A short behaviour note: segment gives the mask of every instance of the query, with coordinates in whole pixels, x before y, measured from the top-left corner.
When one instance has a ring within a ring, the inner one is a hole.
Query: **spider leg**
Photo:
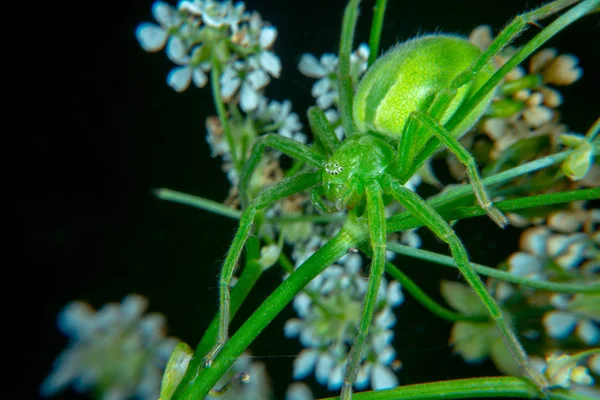
[[[311,193],[311,200],[314,205],[320,213],[325,214],[332,214],[338,211],[332,207],[328,205],[323,201],[322,197],[324,193],[324,188],[321,186],[317,186],[311,190],[310,195]]]
[[[418,111],[410,113],[401,138],[399,144],[398,153],[399,161],[407,159],[411,160],[415,158],[402,158],[405,157],[414,157],[414,145],[416,141],[416,126],[423,126],[429,131],[449,149],[467,169],[469,178],[478,202],[492,220],[501,227],[504,227],[508,222],[505,216],[494,206],[489,198],[483,185],[482,180],[478,172],[476,162],[472,156],[444,127],[428,114]],[[399,166],[407,163],[398,162]]]
[[[382,190],[378,183],[373,182],[365,187],[365,191],[367,202],[367,209],[368,223],[371,246],[373,254],[368,286],[363,306],[361,317],[358,328],[358,333],[357,338],[349,354],[345,372],[341,395],[341,400],[350,400],[352,395],[352,386],[356,379],[359,370],[361,358],[369,330],[372,321],[378,293],[385,267],[386,233],[385,213],[382,195]]]
[[[530,378],[542,389],[548,387],[548,382],[531,364],[526,353],[509,323],[505,320],[501,310],[494,299],[489,293],[485,285],[469,262],[467,251],[459,238],[447,222],[418,195],[405,187],[393,177],[385,175],[384,189],[409,211],[423,222],[436,236],[449,245],[452,255],[460,271],[470,285],[484,304],[490,315],[500,330],[503,339],[513,356],[522,367],[526,375]]]
[[[243,205],[245,206],[249,204],[249,196],[248,189],[252,174],[259,162],[263,152],[266,147],[270,147],[279,151],[295,159],[305,162],[313,167],[320,168],[325,161],[322,155],[305,145],[294,140],[275,134],[266,134],[259,137],[253,145],[250,157],[246,161],[240,181],[240,193]]]
[[[229,286],[245,243],[251,232],[255,217],[257,211],[270,205],[276,201],[307,189],[318,183],[320,176],[318,173],[307,173],[288,178],[266,189],[258,195],[248,207],[244,211],[241,217],[239,228],[234,238],[222,268],[219,280],[219,325],[217,341],[215,345],[206,355],[204,359],[204,364],[207,368],[211,365],[214,359],[226,342],[228,338],[228,334],[230,318],[230,291]]]
[[[309,124],[317,142],[325,150],[325,154],[329,156],[332,155],[341,144],[325,114],[320,108],[313,106],[308,111]]]

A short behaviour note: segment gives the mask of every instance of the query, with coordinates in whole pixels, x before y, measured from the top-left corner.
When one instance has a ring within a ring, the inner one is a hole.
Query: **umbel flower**
[[[155,400],[159,397],[161,381],[163,370],[172,351],[177,342],[175,338],[165,337],[165,317],[157,313],[144,314],[148,301],[142,296],[133,294],[125,297],[121,303],[108,303],[97,311],[93,310],[91,306],[81,301],[75,301],[64,307],[58,318],[59,329],[70,338],[68,346],[54,363],[53,370],[43,383],[40,390],[42,396],[52,396],[71,384],[77,392],[82,393],[92,391],[98,394],[98,398],[105,400],[117,400],[133,398]]]
[[[303,379],[314,371],[317,381],[332,390],[337,390],[342,386],[344,371],[348,356],[349,346],[356,340],[358,322],[368,281],[361,275],[362,258],[357,254],[349,254],[327,269],[309,284],[305,291],[295,298],[294,306],[300,318],[288,320],[284,329],[287,337],[298,337],[304,348],[294,363],[294,379]],[[398,386],[398,380],[392,369],[396,355],[391,343],[395,333],[390,329],[395,325],[396,319],[392,310],[404,301],[399,282],[394,281],[389,284],[383,279],[378,295],[373,325],[371,326],[361,368],[354,386],[358,389],[363,389],[370,385],[377,390]]]
[[[226,102],[239,101],[244,112],[255,110],[258,106],[264,89],[272,77],[279,77],[281,72],[281,64],[279,59],[271,50],[277,36],[277,29],[263,22],[259,14],[245,12],[245,6],[242,1],[233,5],[231,1],[219,2],[211,0],[180,1],[176,9],[163,1],[154,2],[152,13],[158,24],[150,23],[140,24],[136,30],[136,36],[142,48],[147,51],[156,52],[166,46],[166,52],[169,59],[178,65],[169,72],[166,83],[178,92],[186,91],[192,81],[198,87],[204,87],[208,81],[207,73],[216,65],[223,66],[220,79],[222,96]]]
[[[318,107],[325,111],[325,115],[334,126],[337,136],[342,140],[344,132],[339,119],[338,103],[339,99],[338,87],[339,85],[338,77],[339,75],[338,58],[335,54],[329,53],[325,53],[318,59],[311,54],[305,54],[301,57],[298,68],[302,74],[308,77],[318,79],[312,87],[312,95],[316,100]],[[366,72],[369,53],[369,46],[363,43],[351,54],[350,67],[350,73],[354,82],[359,82],[362,75]]]

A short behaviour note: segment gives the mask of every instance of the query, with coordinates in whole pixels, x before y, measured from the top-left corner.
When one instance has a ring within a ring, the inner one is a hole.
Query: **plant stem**
[[[221,64],[217,57],[212,57],[211,81],[211,85],[214,102],[220,122],[222,126],[229,147],[233,165],[240,172],[242,167],[237,159],[237,154],[236,149],[224,104],[221,94],[220,84]]]
[[[358,6],[361,0],[350,0],[345,9],[344,13],[339,52],[339,105],[342,121],[346,135],[349,136],[356,132],[352,115],[353,91],[353,84],[350,72],[350,56],[352,51],[353,41],[358,13]]]
[[[537,387],[530,381],[524,378],[508,377],[487,377],[485,378],[476,378],[452,380],[402,386],[392,389],[357,393],[353,394],[353,400],[360,400],[433,399],[457,399],[491,397],[502,397],[541,398],[542,396]],[[325,400],[332,400],[337,398],[332,398],[322,399]]]
[[[368,66],[370,67],[378,57],[381,34],[383,26],[383,22],[386,8],[387,4],[387,0],[377,0],[374,8],[374,12],[371,27],[369,43],[369,47],[370,51],[368,61]]]
[[[153,189],[153,192],[159,199],[186,205],[205,210],[215,214],[224,216],[228,218],[239,220],[241,216],[241,211],[237,210],[215,201],[165,188]]]
[[[519,276],[503,271],[475,263],[471,263],[477,273],[497,279],[538,289],[561,293],[600,293],[600,281],[588,283],[562,283],[534,280]],[[403,255],[423,260],[433,262],[445,266],[457,268],[454,259],[451,257],[420,249],[417,249],[395,243],[387,243],[387,250]]]
[[[591,200],[600,198],[600,188],[592,188],[588,189],[579,189],[573,191],[540,195],[502,201],[493,204],[502,211],[513,211],[533,207],[537,207],[574,201]],[[434,201],[442,197],[427,202],[430,205],[436,204],[440,215],[449,221],[457,220],[484,215],[485,211],[480,206],[462,207],[449,210],[439,210],[440,205],[445,205],[446,201]],[[418,219],[407,212],[404,212],[387,219],[387,225],[388,233],[396,232],[419,227],[424,225]],[[458,192],[464,188],[459,188],[447,193],[450,195],[444,198],[453,200],[461,196]],[[467,186],[467,191],[471,189]]]
[[[434,314],[441,318],[451,322],[461,321],[482,322],[490,321],[487,315],[478,316],[476,315],[466,315],[455,312],[441,305],[427,295],[424,291],[419,288],[417,284],[413,281],[390,262],[386,262],[386,272],[401,283],[402,287],[405,289],[422,305]],[[394,251],[388,243],[387,249]]]
[[[211,367],[202,369],[198,374],[183,382],[173,398],[175,400],[190,400],[203,399],[231,365],[286,305],[291,302],[295,295],[322,271],[336,261],[347,252],[349,248],[355,247],[366,239],[368,235],[366,228],[361,222],[352,217],[346,223],[342,230],[291,274],[263,303],[231,338],[219,353]],[[195,358],[202,359],[203,354],[196,353]],[[185,374],[188,379],[190,374]]]

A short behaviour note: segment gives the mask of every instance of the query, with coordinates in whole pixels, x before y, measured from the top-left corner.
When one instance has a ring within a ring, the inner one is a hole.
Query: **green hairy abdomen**
[[[464,39],[456,36],[442,35],[429,35],[402,43],[391,49],[370,68],[360,83],[355,98],[353,110],[355,122],[360,131],[375,131],[392,136],[400,136],[407,119],[412,111],[426,111],[436,94],[449,86],[453,79],[470,67],[481,53],[479,49]],[[478,75],[476,80],[460,88],[440,121],[444,124],[465,100],[469,98],[493,73],[493,68],[488,67]],[[462,136],[482,114],[492,98],[493,92],[476,107],[454,131],[456,137]]]

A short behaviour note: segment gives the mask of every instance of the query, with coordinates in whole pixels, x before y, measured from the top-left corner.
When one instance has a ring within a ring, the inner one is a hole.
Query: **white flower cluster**
[[[156,313],[143,315],[149,301],[139,295],[127,295],[120,304],[110,302],[96,312],[87,303],[76,301],[69,304],[61,311],[58,320],[59,329],[71,339],[69,345],[57,359],[54,364],[53,370],[43,383],[40,391],[43,396],[52,396],[72,383],[74,389],[81,393],[91,391],[99,394],[98,398],[105,400],[122,400],[132,398],[154,400],[159,397],[162,372],[173,349],[177,342],[175,338],[165,337],[165,319],[163,315]]]
[[[269,82],[271,77],[280,77],[281,65],[279,58],[270,50],[277,36],[277,29],[264,23],[258,13],[247,13],[243,1],[233,5],[231,1],[197,0],[185,0],[180,2],[176,8],[162,1],[156,1],[152,8],[153,15],[159,24],[143,23],[136,29],[136,36],[142,47],[147,51],[159,51],[166,45],[167,57],[179,66],[172,69],[167,78],[168,85],[180,92],[186,90],[192,81],[198,87],[204,87],[208,81],[207,72],[217,64],[224,66],[220,80],[222,97],[228,102],[239,100],[241,109],[246,112],[254,110],[258,107],[263,90]]]
[[[338,57],[334,54],[328,53],[323,55],[318,59],[314,56],[310,54],[304,54],[301,58],[298,67],[301,73],[308,77],[318,79],[312,88],[312,96],[316,98],[318,107],[324,110],[329,122],[333,124],[337,135],[341,140],[345,134],[341,125],[340,116],[338,109],[339,95],[339,78]],[[351,60],[350,73],[354,82],[358,82],[361,76],[366,72],[369,53],[369,46],[363,43],[351,55]]]
[[[367,287],[367,279],[361,276],[362,258],[357,254],[348,254],[318,276],[306,287],[306,291],[296,296],[293,304],[300,318],[287,321],[284,328],[286,337],[298,337],[304,348],[294,363],[294,379],[302,379],[314,371],[317,381],[332,390],[337,390],[342,386],[345,367],[348,359],[349,348],[356,340],[358,324]],[[355,385],[356,389],[364,389],[370,384],[375,390],[396,387],[398,380],[392,368],[399,362],[394,360],[396,355],[391,343],[395,333],[390,329],[396,324],[396,318],[392,310],[403,302],[403,296],[399,282],[394,281],[388,284],[384,277],[379,291],[373,324],[370,328],[362,363]]]
[[[228,120],[237,159],[247,159],[250,148],[242,148],[242,143],[250,144],[254,143],[258,136],[268,133],[275,133],[285,137],[293,139],[306,144],[307,138],[301,131],[303,127],[297,114],[291,111],[292,106],[289,100],[281,102],[273,100],[269,102],[265,97],[261,97],[257,108],[248,114],[247,118],[239,119],[234,116]],[[224,134],[223,128],[218,118],[214,116],[206,119],[206,128],[207,132],[206,139],[210,147],[213,157],[221,156],[223,160],[223,168],[233,186],[237,187],[239,180],[239,171],[234,167],[231,148]],[[275,183],[275,178],[282,178],[284,174],[280,173],[279,158],[280,154],[276,152],[267,152],[263,157],[253,177],[253,182],[250,189],[253,193],[269,184]]]

